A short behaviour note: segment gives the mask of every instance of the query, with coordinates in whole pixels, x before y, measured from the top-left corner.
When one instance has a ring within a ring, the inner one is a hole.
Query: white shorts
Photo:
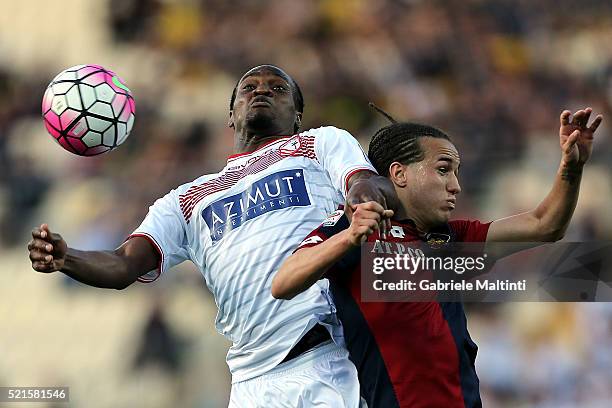
[[[359,385],[357,371],[354,365],[348,358],[348,351],[334,343],[330,340],[285,363],[280,364],[268,373],[252,379],[232,384],[229,408],[271,408],[282,407],[293,408],[324,407],[341,408],[345,407],[356,408],[360,406]]]

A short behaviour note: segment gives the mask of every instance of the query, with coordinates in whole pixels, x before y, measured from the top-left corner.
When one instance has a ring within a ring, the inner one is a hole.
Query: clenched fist
[[[368,235],[372,234],[374,231],[379,230],[382,223],[390,223],[390,220],[394,213],[392,210],[387,210],[381,205],[374,201],[372,201],[351,206],[352,211],[351,220],[351,224],[348,230],[346,230],[351,244],[355,246],[359,246],[366,240]]]
[[[67,245],[61,235],[55,233],[51,233],[47,224],[43,224],[39,227],[32,229],[32,240],[28,243],[29,257],[32,263],[32,268],[37,271],[47,273],[57,271],[63,268],[67,251]]]

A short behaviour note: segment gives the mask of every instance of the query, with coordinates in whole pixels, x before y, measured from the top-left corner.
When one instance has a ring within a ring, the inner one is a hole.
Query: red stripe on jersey
[[[285,149],[281,149],[284,144],[261,156],[245,167],[239,170],[231,172],[226,172],[217,177],[207,181],[199,185],[190,187],[187,192],[179,196],[179,201],[180,207],[186,222],[188,223],[194,208],[201,200],[210,195],[233,187],[238,181],[246,176],[259,173],[287,157],[305,157],[313,160],[317,160],[314,148],[315,136],[298,135],[296,139],[300,142],[299,148],[292,152],[289,152]]]
[[[361,167],[363,168],[357,168],[349,172],[346,176],[343,184],[345,187],[345,195],[347,195],[349,190],[349,186],[348,184],[350,179],[353,175],[362,171],[368,171],[372,172],[372,168]]]
[[[280,141],[288,139],[290,136],[286,137],[281,137],[281,138],[269,141],[263,144],[253,151],[251,152],[238,153],[227,156],[228,162],[237,158],[253,154],[274,143],[280,142]]]
[[[126,241],[132,238],[136,237],[140,237],[144,238],[156,249],[159,254],[158,271],[157,275],[153,278],[146,278],[145,275],[139,276],[137,279],[139,282],[148,283],[152,282],[158,279],[161,275],[162,267],[164,259],[164,254],[160,247],[153,237],[148,234],[144,233],[136,233],[130,235],[126,240]]]

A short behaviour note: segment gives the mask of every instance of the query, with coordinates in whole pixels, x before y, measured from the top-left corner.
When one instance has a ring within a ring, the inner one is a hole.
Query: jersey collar
[[[257,153],[273,144],[277,143],[281,141],[284,141],[293,136],[278,136],[278,139],[271,140],[258,147],[258,148],[251,152],[238,153],[227,156],[227,161],[228,165],[231,161],[248,157]]]
[[[433,240],[437,241],[441,241],[444,243],[446,243],[454,241],[454,235],[448,223],[431,229],[430,231],[424,234],[418,231],[416,224],[412,219],[408,218],[404,219],[395,221],[396,223],[401,224],[401,226],[407,229],[409,233],[415,236],[424,241],[428,242]]]

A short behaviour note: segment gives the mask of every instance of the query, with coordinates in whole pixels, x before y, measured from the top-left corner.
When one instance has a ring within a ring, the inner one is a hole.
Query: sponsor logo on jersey
[[[342,210],[336,210],[328,215],[326,219],[323,223],[322,225],[325,226],[335,226],[339,220],[340,220],[344,213],[344,211]]]
[[[227,172],[233,172],[241,170],[249,166],[260,159],[266,155],[262,156],[254,156],[250,158],[245,162],[241,164],[235,166],[231,166],[226,169]]]
[[[307,206],[311,204],[304,181],[304,173],[302,169],[294,169],[274,173],[255,182],[242,192],[219,200],[212,203],[202,210],[201,214],[210,230],[212,241],[218,241],[228,232],[239,227],[245,222],[271,211],[292,207]]]
[[[303,246],[310,245],[314,245],[323,242],[323,240],[320,236],[314,235],[302,241],[298,248],[302,248]]]
[[[402,226],[392,226],[391,230],[390,231],[391,235],[396,238],[400,238],[400,239],[405,237],[405,233]]]
[[[374,243],[370,252],[373,253],[395,255],[406,255],[409,257],[424,257],[425,255],[421,248],[412,248],[410,244],[406,244],[399,242],[392,242],[379,240],[377,239]]]

